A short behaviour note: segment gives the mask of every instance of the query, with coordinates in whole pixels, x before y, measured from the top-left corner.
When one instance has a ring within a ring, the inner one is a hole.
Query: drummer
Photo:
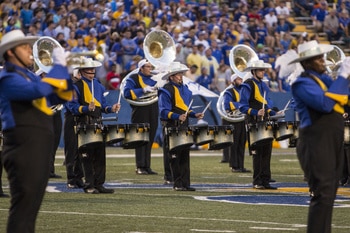
[[[223,149],[224,157],[227,157],[229,160],[229,165],[232,172],[252,172],[244,167],[245,144],[246,142],[246,132],[245,121],[235,122],[230,122],[224,119],[223,120],[223,125],[230,125],[230,124],[234,126],[234,142],[232,146]],[[232,87],[225,90],[224,95],[224,104],[225,110],[230,117],[234,118],[235,113],[239,112],[240,100],[240,91],[243,80],[238,74],[233,74],[231,77],[231,81]]]
[[[269,90],[269,88],[263,80],[267,69],[271,68],[271,65],[260,60],[255,60],[248,63],[244,72],[251,72],[252,77],[244,81],[241,90],[241,105],[239,109],[243,113],[248,115],[248,120],[249,124],[254,124],[261,123],[267,120],[269,116],[273,116],[277,114],[272,108],[272,102],[267,98]],[[253,188],[258,189],[278,189],[270,185],[270,182],[276,182],[271,179],[271,174],[270,165],[272,149],[272,140],[266,143],[254,146],[255,147],[250,146],[250,151],[253,157]]]
[[[76,117],[78,125],[93,125],[102,126],[102,113],[114,113],[120,110],[120,104],[115,104],[112,106],[107,105],[106,100],[103,94],[105,90],[104,86],[95,78],[96,67],[101,67],[101,63],[90,58],[83,58],[83,61],[81,65],[77,67],[82,78],[73,84],[78,97],[67,105],[68,108]],[[90,194],[109,193],[113,193],[114,189],[109,189],[104,187],[106,168],[106,153],[104,144],[92,147],[88,147],[82,151],[80,151],[82,158],[81,158],[85,179],[84,192]]]
[[[187,86],[183,84],[183,78],[184,72],[188,70],[188,67],[178,62],[174,62],[169,65],[168,73],[161,79],[169,81],[163,87],[159,89],[159,108],[160,116],[163,128],[163,152],[165,169],[170,162],[170,165],[174,183],[172,188],[176,191],[194,191],[196,189],[190,186],[190,160],[189,156],[190,148],[180,149],[173,153],[169,153],[169,139],[166,135],[166,127],[188,127],[188,117],[202,119],[204,114],[202,113],[196,113],[191,109],[189,107],[192,97],[192,93]]]

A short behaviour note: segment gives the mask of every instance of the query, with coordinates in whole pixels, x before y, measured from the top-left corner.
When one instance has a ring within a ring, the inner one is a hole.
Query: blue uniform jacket
[[[66,102],[67,100],[71,100],[73,95],[72,88],[72,83],[67,68],[60,65],[54,65],[50,72],[45,76],[47,77],[43,79],[27,69],[20,67],[8,62],[6,62],[4,67],[11,67],[10,69],[17,72],[10,72],[5,68],[0,72],[0,107],[2,126],[3,130],[14,128],[16,124],[11,107],[11,102],[27,102],[46,114],[51,115],[53,114],[50,108],[50,106]]]
[[[300,128],[303,128],[312,125],[310,114],[308,108],[310,108],[316,111],[324,113],[329,113],[334,110],[334,107],[338,104],[342,105],[346,104],[348,100],[349,88],[349,83],[350,81],[340,76],[334,81],[328,75],[324,74],[321,75],[312,71],[306,71],[322,81],[325,86],[326,90],[323,90],[321,86],[317,84],[314,79],[303,76],[304,73],[300,75],[292,85],[292,93],[295,103],[295,110],[299,113],[300,123]]]

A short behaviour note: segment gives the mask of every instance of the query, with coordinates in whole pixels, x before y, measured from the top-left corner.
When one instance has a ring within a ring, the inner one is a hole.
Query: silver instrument
[[[175,43],[172,37],[166,32],[162,30],[154,30],[147,34],[144,40],[143,45],[145,56],[148,61],[155,67],[163,67],[168,65],[175,60],[176,56],[176,50]],[[120,87],[121,94],[124,99],[129,103],[136,106],[144,106],[152,104],[158,101],[158,94],[157,89],[153,92],[145,94],[136,100],[133,100],[125,98],[124,93],[125,86],[127,81],[130,76],[139,72],[138,68],[128,74],[122,81]],[[155,85],[158,87],[158,83]]]
[[[62,47],[57,40],[53,39],[53,38],[48,36],[44,36],[39,38],[33,45],[33,55],[35,63],[43,72],[48,73],[51,69],[53,65],[52,53],[54,48],[58,47]],[[96,50],[85,52],[76,53],[72,53],[68,56],[67,65],[79,65],[83,64],[83,60],[79,57],[86,56],[90,56],[97,60],[102,61],[104,58],[102,48],[98,47]]]

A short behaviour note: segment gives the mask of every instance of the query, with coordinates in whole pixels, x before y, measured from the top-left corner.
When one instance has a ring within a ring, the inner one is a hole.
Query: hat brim
[[[260,64],[256,66],[248,67],[241,72],[250,72],[251,70],[262,69],[268,69],[273,67],[269,64],[265,63],[264,64]]]
[[[27,43],[33,46],[33,45],[39,38],[40,37],[32,36],[26,36],[24,39],[23,37],[18,39],[15,38],[9,42],[5,44],[0,45],[0,61],[1,63],[4,59],[3,56],[6,52],[7,51],[19,45],[23,44],[27,44]]]
[[[102,63],[98,61],[91,61],[93,62],[89,62],[89,64],[79,64],[74,66],[74,69],[83,69],[96,68],[102,66]]]
[[[166,80],[171,76],[175,74],[185,72],[189,70],[188,68],[184,69],[183,69],[175,71],[170,72],[165,74],[162,78],[162,80]]]
[[[304,61],[317,56],[322,55],[329,52],[333,50],[335,48],[331,45],[323,44],[319,44],[320,50],[318,53],[311,54],[306,56],[300,57],[296,59],[295,59],[288,63],[288,65],[298,62]]]

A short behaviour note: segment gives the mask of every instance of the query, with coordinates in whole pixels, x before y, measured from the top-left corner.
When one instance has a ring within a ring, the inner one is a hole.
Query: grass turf
[[[49,180],[49,186],[59,187],[57,192],[47,192],[39,213],[36,226],[36,233],[53,232],[147,232],[240,232],[244,233],[255,232],[306,232],[307,205],[301,206],[297,202],[290,204],[283,204],[283,197],[302,197],[307,201],[307,189],[295,153],[295,149],[274,149],[271,163],[272,177],[278,181],[275,185],[280,188],[276,191],[265,190],[259,191],[251,188],[252,173],[231,173],[227,163],[220,163],[221,157],[221,151],[191,151],[191,181],[197,192],[174,192],[170,186],[163,185],[163,163],[160,149],[153,150],[152,169],[158,172],[158,175],[135,175],[135,167],[134,150],[123,150],[119,148],[107,147],[107,177],[106,185],[115,188],[116,192],[111,194],[88,195],[79,190],[71,190],[65,193],[65,179],[53,179]],[[333,215],[333,233],[350,232],[350,224],[348,220],[350,200],[350,191],[349,187],[338,190],[345,199],[339,200],[343,207],[334,208]],[[0,199],[0,232],[5,232],[9,203],[9,199]],[[65,178],[65,168],[63,164],[63,151],[58,149],[56,157],[56,172]],[[252,169],[252,160],[251,156],[245,156],[245,164],[248,169]],[[2,177],[6,192],[9,192],[6,178]],[[240,201],[241,198],[251,198],[249,202]],[[262,204],[268,199],[274,202],[269,204]],[[216,201],[209,201],[205,198],[210,198]],[[274,205],[280,203],[284,205]]]

